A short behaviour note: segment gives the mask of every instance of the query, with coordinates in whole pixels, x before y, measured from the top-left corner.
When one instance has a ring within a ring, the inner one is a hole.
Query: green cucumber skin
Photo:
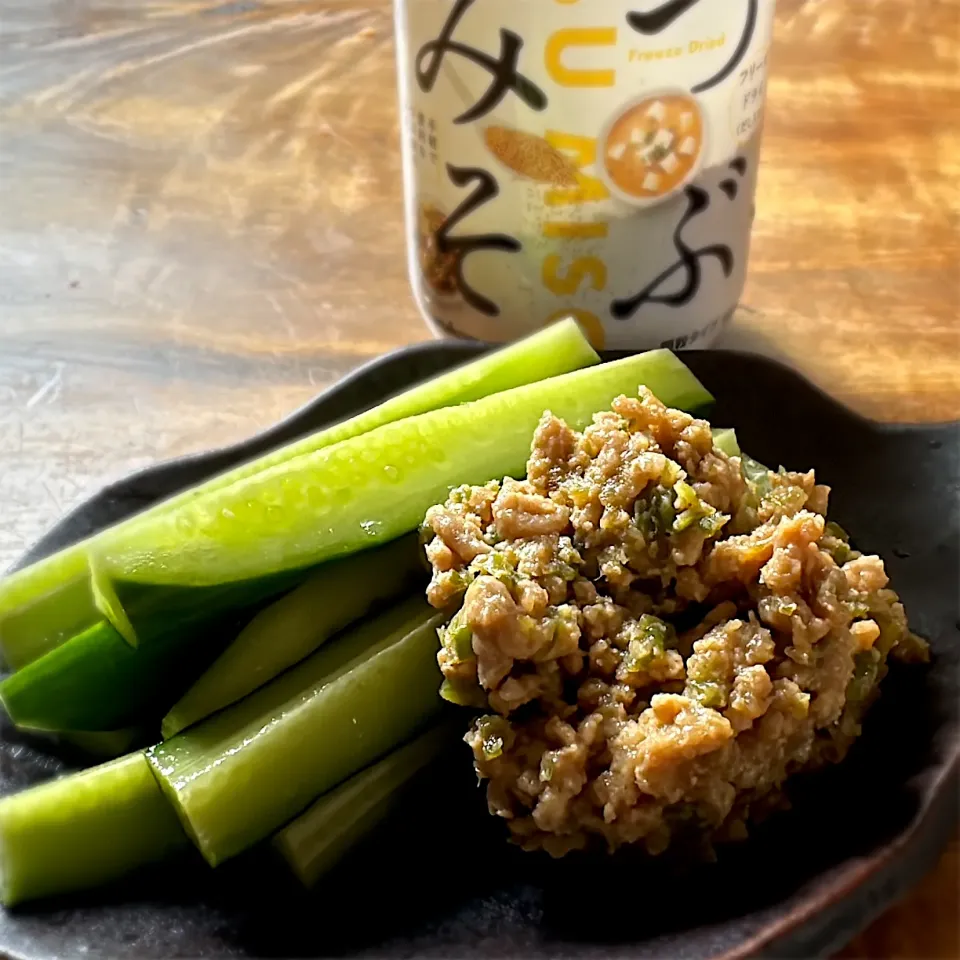
[[[219,635],[202,641],[175,630],[133,649],[109,624],[100,623],[0,682],[0,699],[12,721],[18,726],[49,731],[106,731],[159,717],[185,685],[181,678],[194,676],[190,669],[203,669],[230,638]]]
[[[143,753],[136,753],[97,767],[51,781],[0,800],[0,900],[8,907],[28,900],[68,893],[103,884],[188,847],[187,839],[173,811],[161,793]]]
[[[101,618],[92,589],[85,555],[77,555],[79,563],[65,562],[61,568],[65,579],[53,590],[16,609],[7,616],[0,618],[0,655],[9,669],[17,670],[86,629]],[[4,588],[4,581],[0,581],[0,595]]]
[[[244,700],[150,750],[147,755],[157,779],[204,858],[215,866],[275,832],[315,799],[422,729],[439,710],[436,629],[444,620],[419,599],[408,602],[350,632]]]
[[[606,409],[617,395],[633,392],[644,383],[668,405],[684,407],[699,406],[713,399],[680,360],[667,351],[654,351],[389,424],[369,433],[298,458],[218,491],[214,497],[195,499],[178,512],[154,518],[131,538],[120,531],[103,544],[102,566],[116,580],[160,584],[196,585],[262,576],[291,567],[311,565],[389,540],[417,527],[429,505],[444,499],[452,486],[523,473],[531,437],[545,408],[577,427],[583,427],[596,411]]]
[[[297,570],[258,580],[198,588],[157,588],[135,584],[122,584],[124,608],[137,623],[141,642],[134,648],[109,624],[102,621],[0,682],[0,701],[16,725],[50,732],[109,731],[122,726],[155,724],[227,648],[262,603],[300,584],[312,571]],[[381,548],[385,551],[404,549],[399,541]],[[362,565],[367,553],[349,559],[351,564]],[[273,664],[283,652],[282,648],[272,655]],[[410,582],[416,584],[416,573],[410,570]]]
[[[120,757],[153,742],[146,729],[141,727],[130,727],[113,730],[95,731],[69,731],[52,733],[47,730],[25,727],[21,727],[38,740],[49,742],[52,748],[69,761],[88,764],[101,763]]]
[[[251,616],[261,601],[303,579],[299,571],[289,575],[211,588],[179,590],[146,590],[133,584],[124,601],[126,610],[136,612],[141,642],[134,648],[109,624],[102,621],[0,681],[0,699],[15,725],[50,731],[107,731],[132,725],[154,724],[236,635],[246,617]]]
[[[164,501],[119,524],[0,581],[0,656],[13,669],[21,668],[101,619],[92,603],[71,608],[72,599],[60,595],[61,584],[87,580],[89,555],[108,532],[122,530],[134,538],[141,524],[178,509],[192,500],[296,457],[364,433],[389,422],[445,406],[475,400],[486,395],[598,363],[599,358],[574,321],[568,320],[418,385],[365,412],[234,469]],[[18,629],[9,621],[22,607],[36,606],[34,629]]]
[[[134,747],[149,743],[144,729],[139,727],[127,727],[115,730],[97,731],[79,731],[65,732],[57,736],[59,740],[102,762],[116,758],[131,751]]]
[[[272,845],[304,887],[311,887],[390,813],[403,790],[426,766],[434,762],[462,732],[462,722],[455,726],[445,723],[434,727],[357,774],[324,795],[307,810],[275,835]]]
[[[740,449],[734,428],[720,428],[713,431],[714,446],[730,457],[740,456]]]
[[[307,581],[256,615],[165,716],[161,728],[164,740],[239,700],[306,657],[334,635],[385,602],[399,598],[425,584],[426,578],[416,534],[403,537],[385,546],[321,566]]]
[[[134,648],[109,624],[102,621],[0,682],[0,700],[15,725],[49,732],[110,731],[119,727],[155,724],[181,696],[188,696],[191,688],[228,650],[244,624],[261,603],[299,585],[308,574],[320,578],[320,571],[292,571],[258,580],[200,588],[156,588],[124,583],[124,607],[138,624],[141,642]],[[239,650],[240,657],[227,657],[228,681],[259,686],[270,678],[261,674],[261,668],[293,665],[301,656],[282,642],[273,651]],[[397,580],[413,588],[420,580],[414,537],[381,547],[387,558],[400,559],[408,546],[413,552],[404,570],[395,569],[389,583],[384,576],[370,600],[388,599]],[[207,703],[200,690],[172,720],[165,719],[168,737],[172,727],[184,727],[219,708]],[[362,569],[373,550],[349,558],[347,571]],[[344,604],[329,616],[332,622],[350,614],[350,605]],[[212,690],[221,700],[224,694],[215,674]],[[252,662],[257,672],[245,672]]]

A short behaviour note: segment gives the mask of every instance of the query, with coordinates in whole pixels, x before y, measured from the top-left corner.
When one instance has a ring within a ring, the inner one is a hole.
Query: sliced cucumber
[[[713,399],[680,360],[663,349],[503,392],[474,402],[440,410],[392,423],[359,437],[293,459],[184,504],[180,508],[145,520],[134,530],[117,529],[100,541],[102,567],[116,580],[158,585],[205,585],[259,577],[332,559],[394,538],[416,527],[431,504],[443,500],[452,486],[523,473],[534,429],[546,408],[580,428],[621,393],[633,393],[644,383],[666,404],[690,409]]]
[[[74,731],[57,734],[56,740],[73,747],[92,758],[102,762],[119,757],[129,752],[136,746],[144,745],[150,742],[144,729],[139,727],[127,727],[115,730],[93,731]]]
[[[391,812],[406,786],[429,764],[436,760],[462,730],[462,725],[443,724],[428,731],[347,780],[327,793],[274,837],[273,845],[304,886],[311,887],[353,847]]]
[[[303,576],[295,572],[280,577],[208,588],[158,591],[133,585],[127,589],[124,608],[136,612],[140,643],[134,648],[107,621],[100,622],[0,681],[0,700],[16,725],[48,731],[107,731],[127,726],[155,724],[237,634],[265,597],[270,597],[300,582]]]
[[[137,541],[139,529],[159,517],[173,513],[196,498],[208,497],[214,492],[300,456],[365,433],[384,424],[452,404],[475,400],[487,395],[597,363],[598,356],[573,320],[567,320],[416,386],[371,409],[218,476],[111,528]],[[19,669],[102,619],[90,595],[88,560],[106,534],[106,530],[0,581],[0,654],[10,667]]]
[[[740,456],[740,449],[734,428],[720,428],[713,430],[713,437],[714,447],[718,449],[730,457]]]
[[[237,526],[231,519],[221,540],[181,542],[169,560],[153,566],[164,576],[175,574],[181,583],[251,572],[266,573],[280,561],[287,563],[333,555],[415,527],[430,504],[446,496],[450,484],[485,481],[492,476],[522,472],[538,412],[548,405],[579,426],[620,392],[632,392],[644,381],[670,403],[695,408],[711,398],[673,354],[658,351],[513,391],[472,404],[391,425],[295,462],[292,475],[280,467],[263,490],[253,478],[230,490],[233,515],[247,521],[241,502],[256,513],[261,498],[274,488],[292,512],[270,517],[276,527]],[[254,589],[263,597],[276,594],[279,581],[290,587],[306,574],[299,569],[252,581],[171,588],[120,580],[113,584],[141,639],[139,651],[123,650],[116,632],[101,623],[0,685],[0,695],[15,722],[52,729],[107,729],[147,721],[155,710],[168,708],[218,651],[196,626],[211,610],[243,604]],[[329,490],[331,474],[347,487],[342,509]],[[315,508],[304,508],[295,491],[312,482]],[[403,460],[408,482],[394,482],[393,473],[398,457]],[[183,537],[182,516],[174,525],[174,537]],[[216,574],[215,557],[226,559]],[[212,504],[219,518],[222,507]]]
[[[299,587],[259,613],[174,706],[162,722],[162,736],[166,739],[217,711],[236,702],[310,654],[336,633],[367,614],[376,606],[413,590],[425,577],[416,535],[409,535],[383,547],[324,565]]]
[[[230,639],[226,636],[194,638],[175,628],[134,649],[108,624],[103,621],[0,682],[0,699],[13,722],[21,727],[47,731],[105,731],[161,716],[171,703]]]
[[[15,608],[8,614],[0,616],[0,656],[9,669],[17,670],[80,633],[102,618],[94,596],[85,553],[79,552],[65,557],[64,562],[55,569],[65,578],[61,581],[50,580],[49,591],[31,597],[30,602]],[[8,585],[13,583],[18,574],[0,582],[0,597],[4,596]],[[54,575],[54,569],[50,568],[51,579]]]
[[[6,906],[41,897],[80,890],[114,880],[147,863],[157,861],[189,844],[174,812],[161,793],[143,753],[136,753],[94,768],[57,779],[0,800],[0,898]]]
[[[416,733],[435,715],[440,706],[437,629],[444,619],[418,598],[403,604],[316,651],[310,658],[238,703],[147,751],[156,776],[204,858],[214,866],[273,833],[315,799]]]

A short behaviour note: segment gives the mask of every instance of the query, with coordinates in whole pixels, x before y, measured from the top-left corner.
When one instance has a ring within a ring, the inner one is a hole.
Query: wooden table
[[[402,227],[391,13],[388,0],[141,0],[124,4],[111,0],[1,0],[0,13],[0,568],[5,566],[61,512],[108,479],[152,461],[244,437],[290,410],[359,362],[428,335],[408,294]],[[958,0],[780,0],[750,280],[730,342],[780,355],[865,414],[898,421],[960,417],[960,346],[957,322],[960,71],[957,56]],[[956,844],[927,883],[848,948],[845,957],[960,956],[956,912],[960,858]]]

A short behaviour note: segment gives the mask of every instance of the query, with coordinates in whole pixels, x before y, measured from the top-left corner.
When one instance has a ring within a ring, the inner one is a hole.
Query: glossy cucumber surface
[[[444,499],[452,486],[522,473],[540,415],[547,409],[579,429],[620,394],[635,394],[639,385],[646,385],[666,404],[692,410],[713,399],[677,357],[662,349],[631,357],[392,423],[359,437],[290,460],[149,520],[132,532],[118,530],[104,542],[98,564],[115,580],[146,584],[196,586],[264,576],[323,562],[397,537],[417,527],[428,507]]]
[[[419,598],[396,607],[321,648],[313,656],[238,703],[146,752],[158,781],[205,859],[214,866],[274,833],[317,798],[417,733],[435,716],[440,708],[437,628],[445,619]]]
[[[164,740],[239,700],[314,652],[327,640],[386,601],[396,599],[422,585],[426,579],[416,535],[409,535],[385,546],[324,565],[298,587],[258,613],[163,718],[162,733]]]
[[[0,898],[6,906],[37,898],[76,891],[111,881],[186,846],[188,841],[171,806],[163,796],[142,753],[135,754],[36,786],[0,800]]]
[[[160,516],[174,512],[193,500],[300,456],[365,433],[390,422],[449,405],[470,401],[501,391],[597,363],[599,358],[575,322],[567,319],[529,337],[419,384],[364,412],[240,466],[181,493],[116,526],[0,580],[0,655],[12,669],[18,669],[101,620],[90,590],[89,561],[104,538],[119,530],[136,539],[138,528]]]
[[[155,725],[240,630],[264,599],[299,583],[303,576],[295,572],[279,577],[206,588],[159,590],[131,585],[125,608],[137,620],[139,641],[134,647],[103,619],[4,679],[0,684],[0,700],[15,724],[48,731],[106,731],[133,725]]]

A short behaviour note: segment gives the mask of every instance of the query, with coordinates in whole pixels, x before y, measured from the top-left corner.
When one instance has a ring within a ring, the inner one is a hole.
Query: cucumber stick
[[[90,595],[89,556],[106,535],[123,531],[124,536],[136,540],[140,527],[163,515],[173,513],[195,498],[201,498],[284,462],[359,435],[390,422],[449,405],[475,400],[490,394],[594,364],[600,360],[574,321],[567,320],[416,386],[356,416],[279,449],[194,487],[112,528],[0,580],[0,654],[12,669],[20,668],[101,619]]]
[[[0,696],[15,723],[52,730],[96,730],[141,723],[169,707],[222,648],[223,638],[197,630],[196,617],[220,606],[246,603],[250,592],[272,582],[268,579],[171,590],[146,584],[120,583],[124,608],[137,623],[142,642],[135,652],[107,624],[100,624],[0,683]],[[533,427],[543,406],[563,403],[570,418],[572,396],[579,405],[572,420],[585,421],[593,410],[605,407],[616,393],[633,391],[644,380],[672,404],[698,407],[710,398],[683,365],[670,354],[656,352],[536,385],[551,392],[547,400],[526,398],[523,429],[515,427],[496,397],[483,402],[485,416],[473,432],[486,433],[486,420],[493,419],[495,443],[483,445],[485,466],[466,476],[459,466],[461,458],[437,466],[443,480],[434,486],[413,491],[417,499],[412,504],[398,492],[392,479],[387,480],[388,490],[373,491],[387,500],[384,515],[389,523],[407,528],[417,525],[428,505],[444,497],[450,483],[475,481],[522,470]],[[395,435],[403,423],[372,432],[360,445],[353,441],[348,457],[380,456],[393,471],[390,460],[404,439]],[[461,450],[472,434],[458,415],[476,411],[478,404],[463,406],[447,413],[458,417],[452,429],[445,417],[441,422],[442,443],[426,447],[428,461],[439,452],[445,459],[447,442]],[[245,556],[261,557],[263,545],[256,539],[237,551]],[[315,511],[304,510],[300,522],[313,526],[317,512],[337,522],[322,506]],[[276,579],[291,587],[303,574],[294,570]],[[420,481],[434,481],[429,465],[419,472]],[[356,524],[367,542],[370,520]],[[282,490],[290,491],[289,477],[277,480]],[[512,447],[499,445],[500,436],[512,437]],[[175,716],[168,725],[168,733],[182,725]],[[461,459],[470,460],[469,449]]]
[[[7,615],[0,614],[0,654],[8,669],[16,670],[37,659],[101,619],[102,615],[98,609],[85,556],[78,554],[82,562],[71,578],[58,583],[41,596],[32,598],[30,602],[15,608]],[[7,580],[0,580],[0,598],[9,584],[22,574],[17,574]]]
[[[119,529],[103,539],[98,566],[116,580],[161,585],[201,585],[262,576],[321,562],[392,539],[418,526],[430,504],[443,500],[452,486],[523,473],[534,429],[546,408],[577,428],[586,425],[594,412],[606,408],[619,393],[635,393],[639,384],[646,384],[664,403],[692,409],[713,399],[680,360],[668,351],[658,350],[510,390],[480,400],[391,423],[366,434],[290,460],[184,504],[180,508],[144,520],[133,532]]]
[[[145,864],[161,859],[189,844],[172,808],[163,796],[142,753],[137,753],[75,774],[69,775],[0,799],[0,898],[6,907],[31,899],[75,891],[114,880]]]
[[[273,846],[304,886],[311,887],[391,812],[406,786],[429,764],[438,758],[454,739],[454,728],[446,723],[431,729],[350,778],[323,796],[306,811],[281,830],[273,839]]]
[[[134,587],[126,610],[137,611],[140,641],[134,648],[108,623],[101,621],[0,681],[0,700],[16,725],[49,731],[105,731],[136,724],[156,722],[226,646],[265,596],[270,596],[299,582],[300,577],[287,576],[197,590],[157,591]]]
[[[159,782],[203,856],[214,867],[276,831],[320,796],[415,734],[435,715],[440,706],[437,629],[444,619],[418,598],[407,602],[366,623],[314,653],[310,658],[238,703],[146,752]]]
[[[219,649],[210,651],[202,641],[186,643],[185,636],[175,631],[134,649],[109,624],[100,623],[0,682],[0,700],[16,726],[46,731],[106,731],[161,714],[186,685],[178,679],[192,664],[207,665]]]
[[[324,565],[300,586],[257,614],[169,712],[162,721],[162,736],[166,739],[217,711],[236,702],[309,655],[332,636],[365,615],[376,606],[411,591],[426,579],[420,557],[417,536],[409,535],[383,547]]]

